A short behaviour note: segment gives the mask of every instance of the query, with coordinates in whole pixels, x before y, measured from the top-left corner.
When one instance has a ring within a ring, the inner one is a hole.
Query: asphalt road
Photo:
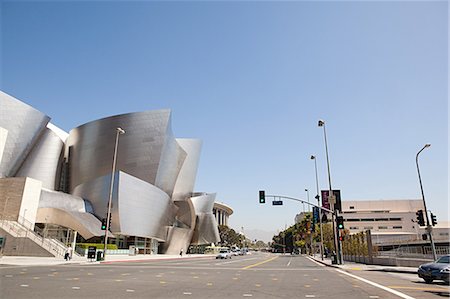
[[[93,264],[25,267],[7,266],[0,267],[0,298],[186,298],[241,298],[245,297],[262,298],[334,298],[338,299],[385,298],[441,298],[448,295],[448,286],[438,284],[426,285],[413,275],[361,271],[354,269],[343,271],[321,265],[303,256],[287,256],[259,253],[251,255],[234,257],[230,260],[218,260],[211,258],[140,261],[105,264]],[[370,283],[371,281],[390,288],[386,290]],[[397,291],[402,293],[393,294]]]

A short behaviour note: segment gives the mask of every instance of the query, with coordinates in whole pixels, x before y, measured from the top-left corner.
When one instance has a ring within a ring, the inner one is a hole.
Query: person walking
[[[183,248],[181,248],[180,253],[180,257],[182,257],[183,253]]]
[[[70,257],[69,248],[70,248],[69,246],[66,250],[65,254],[64,255],[64,259],[67,261],[69,261],[69,255]]]

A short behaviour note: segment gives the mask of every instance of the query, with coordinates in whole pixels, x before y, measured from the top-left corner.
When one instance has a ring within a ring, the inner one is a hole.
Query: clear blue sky
[[[317,119],[325,119],[327,126],[333,188],[341,190],[343,200],[418,199],[420,194],[414,156],[427,141],[433,145],[421,154],[420,163],[428,208],[437,214],[438,220],[448,220],[448,12],[448,2],[228,2],[72,1],[46,2],[1,1],[1,89],[49,115],[53,123],[67,131],[88,121],[115,114],[163,108],[173,109],[173,133],[178,137],[201,138],[204,143],[196,186],[197,191],[218,192],[217,199],[231,205],[235,212],[230,221],[235,229],[275,231],[293,223],[295,214],[302,210],[301,204],[285,202],[283,207],[262,206],[258,204],[258,190],[263,189],[268,193],[306,198],[305,187],[311,190],[311,200],[315,194],[314,162],[309,159],[311,154],[317,154],[321,189],[327,189],[325,153],[322,129],[317,127]]]

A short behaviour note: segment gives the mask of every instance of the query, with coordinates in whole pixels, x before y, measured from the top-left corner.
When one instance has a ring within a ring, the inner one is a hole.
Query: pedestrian
[[[183,253],[183,248],[181,248],[180,253],[180,257],[182,257]]]
[[[73,253],[72,248],[73,247],[69,247],[68,250],[68,260],[70,261],[72,258]]]
[[[64,255],[64,258],[67,262],[69,259],[69,254],[70,256],[69,251],[69,249],[67,249]]]

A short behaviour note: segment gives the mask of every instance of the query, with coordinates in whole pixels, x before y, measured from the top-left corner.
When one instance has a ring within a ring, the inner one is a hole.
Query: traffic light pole
[[[426,222],[427,226],[426,231],[428,232],[430,240],[433,257],[433,260],[436,260],[437,258],[434,241],[433,242],[432,230],[432,226],[429,219],[428,212],[426,205],[422,182],[419,167],[418,158],[420,153],[426,148],[430,146],[430,144],[427,144],[417,153],[416,158],[416,163],[418,174],[421,192],[424,208],[426,218]]]
[[[323,207],[319,205],[319,199],[317,205],[314,204],[303,200],[291,197],[276,195],[265,195],[265,191],[260,191],[259,196],[260,203],[265,203],[265,196],[266,197],[270,197],[275,199],[277,198],[282,199],[286,199],[308,204],[310,206],[311,206],[315,207],[319,209],[320,226],[321,240],[321,250],[322,248],[321,255],[323,261],[323,242],[322,221],[322,210],[328,212],[333,214],[331,215],[335,215],[335,212],[329,209]],[[264,199],[263,202],[262,201],[262,195]]]

